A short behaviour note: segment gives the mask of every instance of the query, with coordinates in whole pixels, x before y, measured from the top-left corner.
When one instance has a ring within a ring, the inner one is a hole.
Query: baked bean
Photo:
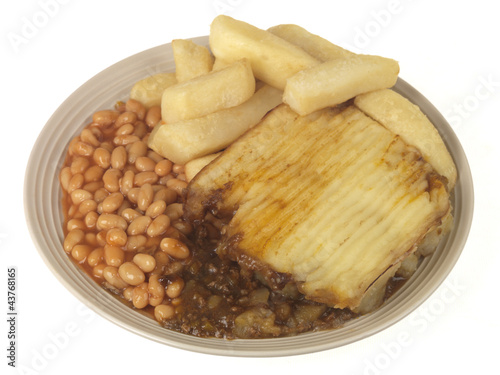
[[[146,114],[145,121],[147,125],[151,128],[152,128],[160,122],[161,118],[161,107],[159,106],[152,106],[147,112]]]
[[[83,262],[93,249],[93,247],[88,245],[80,244],[79,245],[75,245],[71,251],[71,255],[76,261],[80,263]]]
[[[118,215],[122,216],[122,214],[124,210],[132,207],[132,205],[130,201],[124,199],[122,203],[116,212]]]
[[[146,236],[142,235],[129,235],[127,241],[125,248],[128,251],[139,251],[143,249],[147,242],[147,240]]]
[[[156,152],[150,149],[149,149],[147,153],[147,156],[153,160],[157,163],[163,160],[165,160],[165,158]]]
[[[150,204],[145,213],[145,215],[150,217],[154,219],[155,218],[160,215],[164,213],[166,208],[166,202],[163,200],[158,200]]]
[[[106,214],[101,214],[98,219],[96,225],[97,229],[102,230],[108,230],[112,228],[119,228],[123,230],[127,230],[128,224],[124,218],[118,215],[114,214],[104,213]]]
[[[178,197],[176,192],[174,190],[166,188],[160,190],[156,193],[155,194],[153,202],[154,201],[155,202],[159,200],[163,200],[166,204],[168,206],[176,202]]]
[[[118,146],[124,146],[135,142],[140,141],[140,138],[138,136],[134,135],[130,135],[126,134],[128,135],[118,135],[113,138],[113,143]]]
[[[175,178],[173,179],[169,179],[166,184],[167,187],[173,190],[180,196],[182,196],[183,192],[183,190],[187,188],[187,182]]]
[[[73,204],[77,205],[81,203],[86,200],[94,198],[93,197],[93,195],[89,192],[85,190],[81,189],[75,189],[75,190],[71,192],[70,196],[73,203]]]
[[[133,286],[129,286],[123,290],[123,295],[124,299],[130,302],[132,301],[133,295],[133,291],[134,287]]]
[[[113,124],[117,119],[119,115],[119,112],[111,110],[102,110],[95,113],[94,114],[92,119],[94,123],[102,127],[106,127]]]
[[[146,156],[148,152],[148,148],[147,144],[141,141],[137,141],[137,142],[132,143],[128,149],[128,162],[134,165],[137,158],[142,156]]]
[[[74,145],[74,151],[77,155],[86,156],[92,156],[92,155],[94,151],[94,147],[84,142],[80,142],[82,141],[78,142]]]
[[[85,235],[85,243],[94,247],[98,246],[98,242],[97,240],[96,233],[92,232],[87,232]]]
[[[127,194],[127,197],[129,201],[135,204],[137,204],[139,192],[140,192],[140,188],[136,187],[131,189],[130,189]]]
[[[131,111],[128,111],[121,113],[117,118],[114,124],[116,128],[118,128],[126,124],[132,124],[136,122],[137,120],[137,114]]]
[[[145,143],[148,144],[149,140],[150,133],[145,133],[147,134],[140,139]]]
[[[79,207],[78,208],[80,212],[82,215],[86,215],[90,212],[92,211],[96,211],[97,207],[97,203],[92,199],[87,199],[80,203]]]
[[[76,143],[80,141],[80,137],[78,136],[76,137],[75,137],[69,142],[68,147],[68,153],[70,156],[74,156],[75,154],[75,150],[74,150]]]
[[[150,172],[141,172],[135,175],[134,180],[134,185],[137,186],[141,186],[147,183],[148,184],[155,184],[158,180],[158,175],[154,172],[148,171]]]
[[[134,127],[134,133],[132,133],[144,142],[144,138],[148,132],[149,131],[149,127],[147,125],[144,121],[139,120],[135,122]]]
[[[166,207],[165,214],[169,217],[171,221],[175,221],[183,216],[183,207],[181,203],[172,203]]]
[[[135,166],[135,165],[128,164],[124,167],[123,171],[124,173],[128,171],[130,171],[135,174],[139,172],[138,171],[136,167]]]
[[[137,207],[142,211],[146,211],[149,206],[153,201],[154,196],[154,192],[152,187],[151,184],[147,183],[143,185],[142,185],[139,191],[137,198]]]
[[[122,280],[118,272],[118,268],[114,266],[108,266],[103,269],[102,275],[107,282],[113,286],[118,289],[123,289],[127,287],[129,285],[123,280]]]
[[[98,204],[104,201],[105,198],[110,195],[110,193],[103,185],[103,187],[98,189],[94,194],[94,199]]]
[[[160,250],[156,251],[155,251],[153,255],[155,259],[156,263],[156,268],[161,267],[167,265],[170,261],[169,255]]]
[[[125,112],[126,110],[125,106],[125,102],[121,101],[119,101],[115,103],[115,110],[116,110],[121,113]]]
[[[102,279],[103,277],[103,272],[107,265],[103,263],[101,263],[94,267],[93,268],[93,276],[99,279]]]
[[[187,222],[182,219],[176,219],[171,225],[185,235],[189,235],[193,230],[193,228],[191,224]]]
[[[184,281],[180,278],[176,278],[172,283],[168,285],[166,289],[166,293],[169,298],[176,298],[180,296],[185,285]]]
[[[108,151],[110,155],[114,148],[114,146],[111,142],[107,141],[105,141],[101,143],[100,147]]]
[[[105,189],[109,191],[111,193],[119,191],[120,187],[119,181],[122,176],[120,170],[112,168],[113,169],[109,169],[104,173],[103,178],[104,185]]]
[[[59,175],[59,180],[63,189],[66,191],[68,190],[69,183],[72,177],[72,174],[70,166],[62,168],[62,169]]]
[[[111,154],[111,167],[119,170],[123,169],[127,162],[127,153],[125,147],[121,146],[115,148]]]
[[[170,224],[170,220],[168,216],[163,214],[158,216],[150,223],[150,224],[147,229],[147,235],[151,237],[154,237],[159,236],[166,232]]]
[[[86,182],[94,182],[99,181],[101,180],[104,173],[104,169],[97,165],[95,165],[90,167],[85,171],[84,176]]]
[[[95,147],[98,147],[100,144],[99,140],[97,139],[95,134],[89,129],[88,128],[81,131],[80,137],[82,141]]]
[[[148,273],[154,270],[155,266],[156,266],[156,262],[155,258],[151,255],[147,254],[139,253],[133,257],[133,262],[144,272]]]
[[[103,133],[98,127],[94,126],[93,127],[91,123],[89,129],[96,138],[97,139],[100,141],[103,139]]]
[[[104,259],[104,251],[102,247],[96,247],[87,257],[87,264],[92,267],[95,267],[100,264],[103,263]]]
[[[127,231],[128,235],[137,235],[144,234],[152,220],[150,217],[146,216],[140,216],[136,218],[129,224]]]
[[[102,212],[107,213],[111,213],[116,211],[122,204],[124,200],[124,199],[123,195],[119,192],[115,192],[106,197],[102,202]]]
[[[154,312],[155,319],[160,323],[170,319],[174,317],[175,315],[175,309],[174,307],[170,305],[160,304],[155,307]]]
[[[168,181],[172,179],[175,179],[175,176],[171,173],[168,174],[168,175],[161,177],[160,178],[158,182],[158,184],[159,184],[166,187]]]
[[[166,159],[157,162],[157,163],[154,170],[158,175],[162,177],[168,175],[172,170],[173,164],[170,160]]]
[[[86,227],[85,223],[81,220],[73,218],[73,219],[68,220],[66,227],[66,228],[68,232],[73,230],[74,229],[78,229],[85,230],[86,228]]]
[[[83,157],[76,157],[72,162],[70,168],[73,175],[80,173],[83,174],[85,170],[89,167],[90,163],[90,162],[87,158]]]
[[[142,103],[138,101],[133,99],[128,99],[125,106],[126,110],[132,112],[136,114],[138,119],[142,121],[145,117],[146,113],[146,109]]]
[[[131,262],[124,262],[118,269],[120,277],[126,282],[131,285],[137,286],[137,285],[141,284],[145,281],[145,277],[144,273],[135,263]]]
[[[172,168],[172,171],[176,174],[180,174],[184,173],[185,168],[184,165],[178,164],[174,164]]]
[[[100,181],[90,182],[86,184],[82,187],[83,189],[90,192],[94,194],[96,191],[102,188],[103,188],[104,184],[103,184],[102,180]]]
[[[162,251],[176,259],[187,259],[190,254],[189,248],[185,244],[179,240],[174,238],[163,238],[160,243],[160,247]]]
[[[128,223],[131,223],[133,220],[141,215],[139,212],[132,208],[128,208],[122,211],[121,215]]]
[[[106,149],[102,147],[98,147],[94,152],[93,157],[94,162],[99,166],[104,169],[108,169],[111,164],[111,156],[110,152]]]
[[[113,246],[117,246],[119,247],[124,246],[127,242],[128,238],[126,233],[122,229],[116,228],[112,228],[106,232],[106,241],[109,245]]]
[[[132,302],[135,308],[141,309],[147,306],[149,302],[148,283],[144,282],[133,289],[132,298]]]
[[[99,231],[96,236],[96,239],[98,243],[98,245],[103,247],[103,246],[107,245],[106,239],[107,231],[105,230],[101,231]]]
[[[186,182],[187,182],[187,177],[183,172],[182,174],[178,174],[176,178],[179,180]]]
[[[162,237],[152,237],[146,236],[147,240],[145,247],[149,250],[151,251],[159,248],[159,247]]]
[[[165,295],[165,289],[159,280],[159,275],[151,275],[149,278],[148,286],[149,300],[149,304],[152,306],[156,306],[160,304],[163,300]]]
[[[124,262],[125,254],[123,250],[119,247],[106,244],[105,246],[104,244],[104,253],[103,253],[106,264],[110,266],[118,267]]]
[[[135,162],[135,166],[137,170],[142,172],[149,171],[154,171],[155,169],[156,163],[151,159],[145,156],[142,156],[137,158]]]
[[[127,195],[129,191],[133,188],[134,182],[135,173],[130,170],[128,170],[124,172],[123,176],[120,180],[120,188],[121,192],[125,195]]]
[[[78,228],[74,228],[67,234],[64,240],[63,245],[64,250],[69,253],[73,248],[75,245],[79,244],[83,241],[85,234],[82,229]]]
[[[78,205],[72,204],[68,209],[68,215],[76,219],[80,219],[81,218],[78,210]]]
[[[126,124],[121,126],[120,126],[115,133],[115,136],[122,135],[128,135],[133,134],[133,133],[135,129],[133,124],[129,123]]]
[[[80,173],[76,173],[78,174],[73,175],[70,180],[68,184],[67,192],[70,193],[77,189],[78,189],[82,188],[85,181],[84,175]]]
[[[90,229],[94,229],[96,226],[97,220],[99,216],[99,215],[97,212],[93,211],[90,212],[88,212],[85,216],[84,221],[86,228]]]

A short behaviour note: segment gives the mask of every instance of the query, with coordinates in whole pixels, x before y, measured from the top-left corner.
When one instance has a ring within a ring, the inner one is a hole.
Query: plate
[[[303,354],[335,348],[363,339],[389,327],[408,315],[430,297],[446,278],[459,258],[468,236],[473,214],[473,187],[470,169],[462,147],[451,127],[439,112],[427,99],[404,80],[398,79],[394,89],[420,107],[437,128],[445,142],[457,166],[458,178],[452,197],[455,221],[454,229],[442,242],[434,254],[424,260],[412,278],[380,308],[374,312],[351,321],[336,330],[306,333],[291,337],[247,340],[243,339],[229,340],[210,338],[199,338],[168,330],[162,327],[153,319],[125,305],[103,289],[82,271],[62,249],[64,236],[62,228],[64,220],[61,203],[62,194],[57,177],[65,158],[68,142],[89,123],[94,112],[101,109],[112,109],[117,100],[126,100],[132,86],[136,81],[156,73],[174,71],[175,67],[170,43],[136,54],[113,65],[90,79],[65,100],[44,126],[32,150],[25,173],[24,196],[25,216],[34,243],[44,261],[64,286],[84,304],[108,320],[134,333],[163,344],[187,350],[209,354],[230,356],[265,357]],[[196,43],[208,46],[208,36],[191,39]]]

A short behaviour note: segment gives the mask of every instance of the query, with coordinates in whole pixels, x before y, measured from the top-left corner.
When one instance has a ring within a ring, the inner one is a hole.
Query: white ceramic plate
[[[126,306],[102,288],[77,267],[62,249],[63,235],[63,217],[58,174],[64,160],[68,143],[76,135],[90,122],[91,116],[96,110],[113,108],[117,100],[126,100],[131,87],[136,81],[156,73],[175,70],[170,43],[139,53],[117,63],[98,74],[75,91],[57,110],[45,125],[34,146],[27,166],[24,190],[25,216],[33,241],[46,264],[66,288],[87,306],[112,322],[137,334],[167,345],[193,351],[221,355],[254,356],[279,356],[309,353],[338,347],[370,336],[392,325],[406,316],[426,300],[445,279],[458,259],[466,241],[471,223],[473,210],[473,188],[470,170],[463,150],[454,132],[437,109],[409,84],[399,79],[395,87],[397,91],[419,106],[435,125],[443,138],[456,164],[458,171],[458,178],[453,198],[455,224],[454,229],[433,255],[424,261],[415,274],[388,302],[375,312],[352,321],[341,328],[329,331],[307,333],[285,338],[245,340],[228,340],[199,338],[164,329],[154,320]],[[193,39],[197,44],[208,45],[208,36]]]

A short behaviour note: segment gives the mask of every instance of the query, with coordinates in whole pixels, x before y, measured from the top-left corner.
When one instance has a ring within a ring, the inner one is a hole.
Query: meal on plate
[[[423,258],[431,255],[454,224],[450,196],[457,178],[455,165],[437,130],[418,107],[392,89],[399,75],[399,64],[390,58],[352,53],[296,25],[280,25],[264,30],[227,16],[217,16],[210,27],[209,48],[181,38],[171,42],[176,71],[154,74],[132,85],[129,97],[112,108],[98,108],[85,128],[69,143],[65,163],[60,172],[65,220],[64,251],[99,284],[134,309],[148,313],[167,329],[197,336],[227,338],[269,338],[340,327],[348,321],[379,308],[416,271]]]

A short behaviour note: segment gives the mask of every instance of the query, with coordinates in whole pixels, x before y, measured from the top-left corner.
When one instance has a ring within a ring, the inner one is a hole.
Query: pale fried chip
[[[321,64],[299,72],[288,79],[284,92],[283,101],[299,114],[305,115],[317,110],[342,103],[360,94],[379,89],[391,87],[396,83],[399,71],[399,64],[394,60],[378,56],[368,55],[355,55],[348,57],[327,61]]]
[[[249,63],[245,58],[235,62],[223,69],[199,76],[188,81],[182,82],[172,86],[164,90],[161,104],[162,116],[162,120],[168,123],[172,123],[204,116],[208,114],[239,105],[249,99],[255,91],[255,80]]]

